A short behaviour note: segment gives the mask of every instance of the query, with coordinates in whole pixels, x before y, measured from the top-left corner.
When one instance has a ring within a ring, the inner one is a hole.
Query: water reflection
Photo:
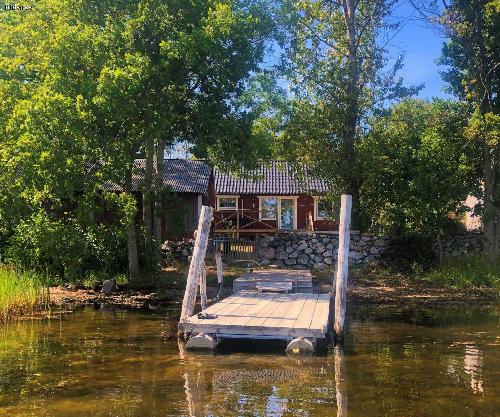
[[[470,385],[474,393],[483,393],[482,366],[483,368],[483,353],[478,347],[473,344],[467,344],[465,347],[464,366],[464,370],[466,374],[470,376]]]
[[[336,393],[337,411],[337,417],[347,417],[347,413],[348,404],[346,382],[346,374],[344,352],[343,346],[337,344],[334,348],[335,374]]]

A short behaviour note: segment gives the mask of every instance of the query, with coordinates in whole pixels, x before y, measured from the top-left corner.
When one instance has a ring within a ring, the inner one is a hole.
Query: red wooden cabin
[[[213,174],[214,188],[213,204],[215,208],[214,222],[216,234],[221,235],[228,235],[243,236],[284,232],[314,230],[319,231],[337,231],[337,224],[326,219],[326,201],[323,197],[327,191],[326,182],[310,174],[307,167],[303,166],[299,171],[289,163],[281,161],[273,161],[268,164],[264,164],[254,171],[241,172],[238,176],[214,168]]]

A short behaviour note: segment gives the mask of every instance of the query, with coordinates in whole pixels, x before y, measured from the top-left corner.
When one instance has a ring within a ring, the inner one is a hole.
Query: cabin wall
[[[239,226],[242,233],[246,229],[268,231],[276,230],[278,226],[278,220],[259,220],[259,195],[248,194],[250,195],[239,195],[238,208],[240,212]],[[296,213],[297,219],[297,230],[307,230],[307,223],[308,215],[310,212],[313,216],[314,229],[318,231],[334,231],[338,230],[338,224],[334,222],[323,220],[314,220],[314,197],[307,195],[299,195],[297,199]],[[214,218],[218,229],[236,228],[237,224],[235,210],[222,210],[215,211]],[[212,198],[212,205],[216,208],[216,198]],[[223,226],[225,222],[227,227]]]
[[[195,230],[197,229],[199,216],[199,204],[198,199],[199,194],[183,193],[175,193],[175,199],[173,203],[167,205],[164,211],[162,229],[162,236],[163,240],[169,240],[185,238],[192,238]],[[203,196],[201,194],[202,202],[203,204]]]

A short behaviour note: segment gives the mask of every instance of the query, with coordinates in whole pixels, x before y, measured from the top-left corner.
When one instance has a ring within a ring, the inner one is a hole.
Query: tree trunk
[[[500,217],[498,208],[494,205],[494,195],[496,184],[496,158],[492,155],[491,150],[487,143],[483,143],[483,159],[484,181],[484,211],[483,216],[485,245],[484,250],[486,255],[492,259],[498,256],[499,251],[500,231]]]
[[[357,223],[359,202],[359,183],[357,173],[355,150],[355,145],[358,121],[359,117],[359,75],[357,45],[356,24],[356,0],[343,0],[344,19],[349,42],[348,65],[349,75],[348,96],[346,110],[347,110],[345,124],[345,159],[347,170],[347,188],[345,192],[352,196],[353,207],[352,205],[354,223]]]
[[[162,219],[164,214],[163,212],[162,195],[164,184],[163,185],[164,175],[164,159],[165,141],[159,138],[158,143],[156,163],[156,182],[155,186],[156,192],[154,216],[154,235],[159,252],[161,251],[162,235]]]
[[[139,275],[139,266],[137,246],[136,228],[134,218],[131,218],[127,226],[127,244],[128,254],[129,272],[129,276],[131,280],[137,279]],[[125,193],[131,194],[132,184],[132,164],[127,169],[125,176],[125,180],[124,189]]]
[[[145,163],[145,175],[144,179],[143,202],[143,222],[147,231],[152,235],[153,233],[153,194],[153,178],[154,156],[154,140],[151,136],[146,139],[146,147],[145,154],[146,158]]]

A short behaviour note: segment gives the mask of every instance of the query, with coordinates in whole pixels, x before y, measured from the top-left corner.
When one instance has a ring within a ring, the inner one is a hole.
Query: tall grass
[[[23,315],[30,314],[43,308],[48,305],[49,295],[48,290],[45,289],[43,281],[40,277],[33,273],[29,272],[20,272],[4,266],[0,266],[0,323],[8,320],[17,318]]]
[[[447,260],[424,275],[424,279],[440,285],[458,288],[487,287],[500,289],[500,259],[498,258],[493,260],[479,256],[470,256],[452,260]]]

